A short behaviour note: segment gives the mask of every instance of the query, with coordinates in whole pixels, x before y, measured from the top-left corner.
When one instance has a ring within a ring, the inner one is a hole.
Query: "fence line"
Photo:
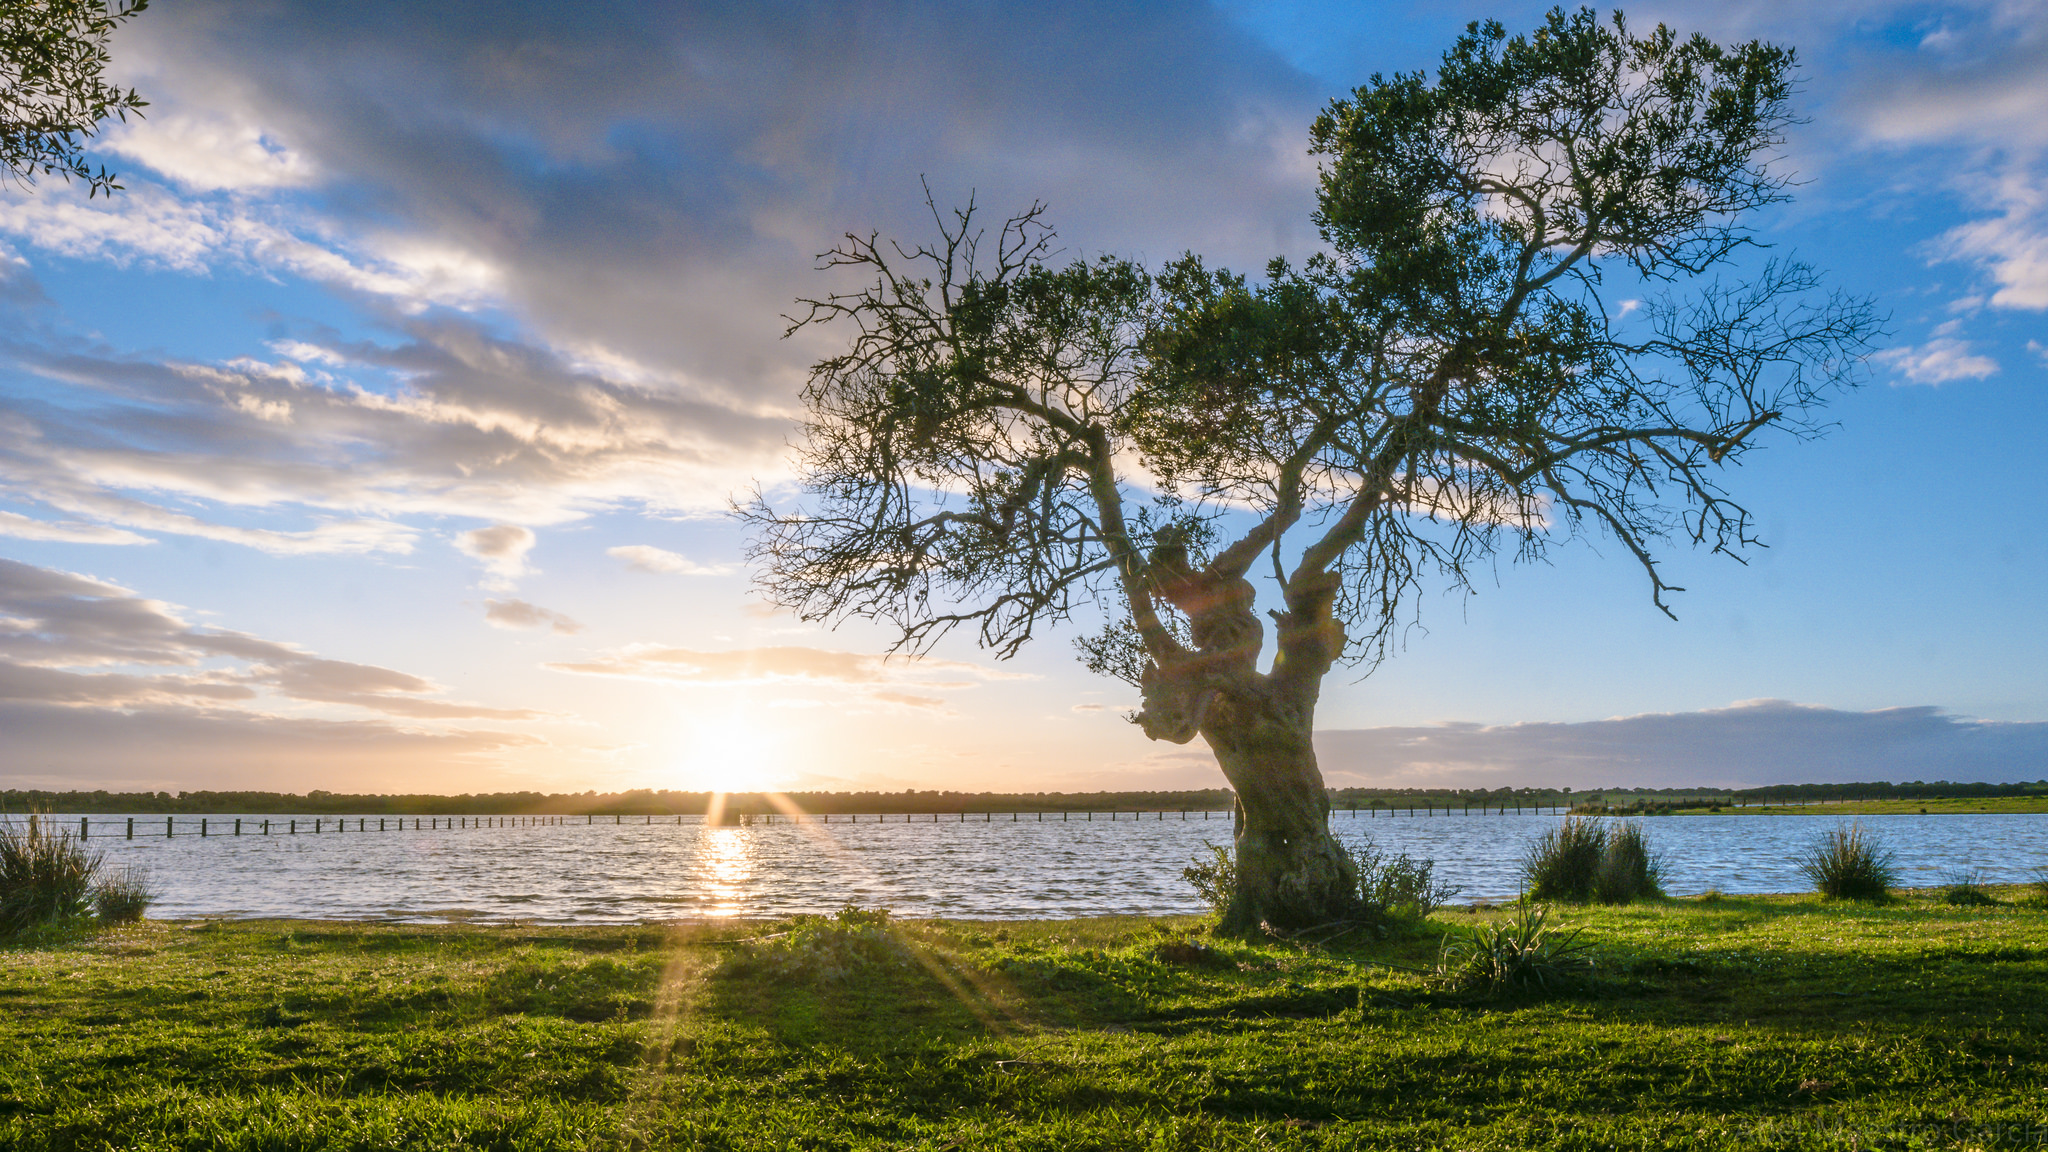
[[[111,837],[126,840],[188,836],[203,838],[387,833],[397,831],[472,831],[574,826],[574,816],[455,816],[313,817],[252,818],[244,817],[157,818],[151,817],[77,818],[76,835],[82,840]],[[726,814],[719,823],[726,826],[793,824],[1060,822],[1200,820],[1229,819],[1229,810],[1155,810],[917,813]],[[1473,816],[1474,804],[1458,806],[1422,801],[1399,807],[1380,805],[1332,809],[1330,816],[1344,818]],[[1564,812],[1562,804],[1480,803],[1476,815],[1536,814]],[[693,814],[640,814],[640,822],[615,812],[609,824],[684,825],[687,820],[702,825],[704,816]],[[31,813],[26,820],[32,833],[41,822],[69,831],[69,818]],[[597,824],[596,814],[585,814],[585,826]],[[16,818],[4,815],[0,822],[11,826]]]

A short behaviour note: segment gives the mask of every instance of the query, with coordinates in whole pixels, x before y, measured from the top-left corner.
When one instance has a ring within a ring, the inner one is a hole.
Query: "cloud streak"
[[[165,604],[92,577],[0,559],[0,699],[98,710],[197,707],[215,709],[231,701],[252,706],[290,702],[344,706],[389,716],[428,720],[526,720],[542,715],[529,709],[502,709],[431,699],[442,689],[422,678],[382,667],[321,658],[292,646],[233,631],[192,627]]]
[[[1951,780],[2013,781],[2048,777],[2048,722],[1981,722],[1927,706],[1856,712],[1762,699],[1700,712],[1647,714],[1581,723],[1535,723],[1495,726],[1462,723],[1317,732],[1318,756],[1332,785],[1499,787],[1503,785],[1590,788],[1609,786],[1740,787],[1792,782]]]

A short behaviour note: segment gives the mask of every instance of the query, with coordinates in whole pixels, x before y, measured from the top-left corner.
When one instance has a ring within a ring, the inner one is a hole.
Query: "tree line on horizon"
[[[56,791],[0,789],[0,812],[143,813],[273,813],[410,815],[703,815],[718,793],[648,789],[574,793],[353,794],[314,790],[305,794],[256,791],[117,792],[102,790]],[[1732,789],[1688,787],[1654,788],[1346,788],[1329,790],[1329,802],[1335,810],[1480,807],[1501,808],[1657,802],[1745,805],[1899,799],[1968,799],[2048,794],[2048,782],[1913,782],[1799,783]],[[1230,811],[1235,799],[1228,789],[1007,793],[932,790],[759,793],[724,794],[725,811],[758,815],[786,811],[779,799],[808,814],[1106,811]]]

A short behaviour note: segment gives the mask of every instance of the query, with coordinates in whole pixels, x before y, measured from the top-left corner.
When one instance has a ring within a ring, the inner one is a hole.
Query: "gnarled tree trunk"
[[[1261,684],[1262,691],[1223,694],[1211,708],[1201,731],[1235,792],[1235,886],[1221,926],[1225,931],[1248,931],[1264,925],[1296,930],[1341,919],[1354,912],[1358,899],[1357,875],[1349,854],[1330,832],[1328,797],[1312,744],[1313,701],[1304,706]]]
[[[1185,744],[1198,734],[1209,744],[1236,795],[1234,827],[1235,882],[1221,923],[1225,931],[1244,932],[1261,926],[1298,930],[1354,915],[1358,907],[1357,875],[1351,858],[1330,832],[1327,793],[1311,740],[1321,678],[1341,651],[1345,639],[1330,610],[1336,582],[1319,576],[1292,590],[1290,611],[1277,614],[1279,654],[1270,673],[1256,668],[1264,633],[1253,608],[1253,589],[1243,578],[1191,572],[1174,557],[1153,556],[1155,567],[1171,575],[1158,585],[1161,594],[1188,616],[1196,651],[1188,657],[1146,669],[1139,720],[1149,737]]]

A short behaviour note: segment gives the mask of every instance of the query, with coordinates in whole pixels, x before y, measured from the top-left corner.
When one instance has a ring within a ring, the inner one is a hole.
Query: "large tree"
[[[145,9],[147,0],[0,0],[0,169],[17,184],[33,184],[38,176],[55,174],[85,182],[90,196],[119,189],[115,176],[103,166],[94,171],[84,152],[106,119],[124,119],[147,105],[135,91],[106,83],[103,72],[110,60],[108,40],[117,26]]]
[[[1814,435],[1816,408],[1853,376],[1875,324],[1868,302],[1825,294],[1807,266],[1760,255],[1742,218],[1787,194],[1766,164],[1787,125],[1792,53],[1761,42],[1731,47],[1556,9],[1527,37],[1474,23],[1433,75],[1376,76],[1314,122],[1324,251],[1297,268],[1278,260],[1252,279],[1186,257],[1155,272],[1114,257],[1059,264],[1037,207],[984,234],[969,209],[936,216],[937,240],[918,247],[851,235],[823,263],[866,273],[864,286],[811,302],[793,325],[849,324],[847,350],[816,364],[808,385],[800,510],[748,504],[761,586],[808,620],[868,617],[893,624],[912,651],[965,624],[1001,656],[1087,604],[1107,607],[1111,625],[1081,645],[1090,665],[1141,687],[1138,722],[1153,740],[1206,740],[1237,795],[1235,884],[1225,926],[1293,928],[1345,918],[1358,907],[1353,862],[1332,835],[1311,733],[1321,681],[1340,661],[1379,661],[1425,586],[1466,583],[1477,562],[1504,549],[1525,558],[1581,533],[1612,536],[1642,564],[1655,605],[1670,611],[1652,547],[1675,536],[1730,554],[1754,543],[1749,515],[1720,481],[1769,432]],[[1631,316],[1616,289],[1650,301]]]

